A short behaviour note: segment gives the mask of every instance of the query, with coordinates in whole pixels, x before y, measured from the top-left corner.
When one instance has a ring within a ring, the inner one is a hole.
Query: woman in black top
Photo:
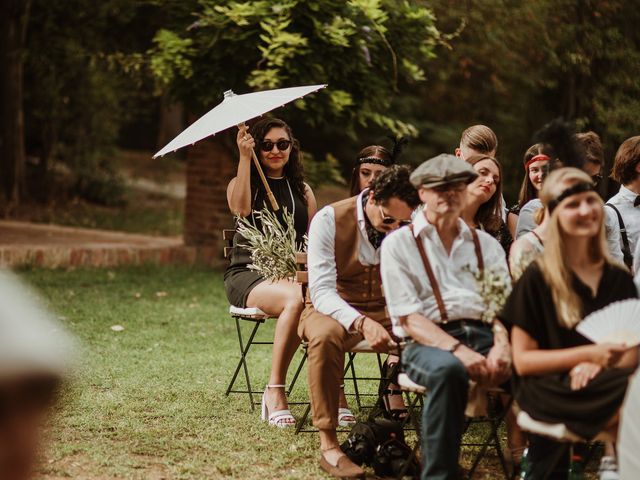
[[[239,129],[237,140],[240,155],[237,174],[230,182],[227,188],[227,199],[231,212],[242,217],[251,216],[255,224],[252,212],[266,207],[272,208],[267,198],[265,189],[251,160],[251,149],[255,149],[271,189],[280,207],[277,213],[281,215],[284,209],[293,214],[297,241],[302,242],[310,221],[317,208],[313,192],[304,182],[298,141],[293,137],[290,127],[280,119],[264,118],[254,124],[250,131],[245,127]],[[263,396],[263,419],[278,427],[295,426],[295,420],[289,410],[284,388],[287,369],[300,342],[297,332],[299,317],[303,309],[303,303],[300,285],[290,280],[283,280],[274,283],[266,280],[258,273],[248,268],[251,262],[250,253],[242,247],[243,239],[236,233],[230,265],[225,273],[225,289],[230,303],[239,307],[256,307],[268,314],[278,317],[274,336],[271,372],[268,385]]]
[[[604,241],[603,212],[602,200],[594,190],[590,176],[576,168],[563,168],[550,173],[540,197],[550,213],[544,252],[530,265],[516,284],[499,317],[505,324],[512,326],[511,336],[515,369],[519,376],[516,397],[521,409],[537,420],[550,423],[564,423],[571,432],[589,440],[604,429],[614,433],[618,430],[616,415],[625,395],[629,375],[637,363],[636,351],[617,344],[593,344],[575,330],[576,325],[587,315],[613,302],[636,297],[637,293],[631,276],[626,269],[610,260]]]

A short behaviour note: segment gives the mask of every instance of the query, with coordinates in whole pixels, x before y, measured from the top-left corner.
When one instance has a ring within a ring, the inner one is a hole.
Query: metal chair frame
[[[359,409],[370,408],[374,408],[378,405],[378,401],[374,406],[366,406],[362,404],[362,397],[369,397],[374,396],[379,399],[378,394],[360,392],[358,385],[358,381],[380,381],[382,376],[383,363],[380,354],[370,350],[359,350],[347,352],[347,362],[346,362],[343,375],[345,387],[348,381],[353,384],[354,393],[349,393],[345,392],[345,395],[355,397]],[[378,366],[380,373],[380,377],[357,377],[355,367],[355,358],[358,353],[376,353]],[[311,406],[311,402],[304,402],[306,406],[302,415],[296,425],[295,434],[318,432],[313,428],[304,429],[305,424],[308,422],[310,413]],[[307,344],[303,342],[304,358],[307,356],[306,350]],[[350,428],[340,429],[336,431],[343,432],[349,432]],[[351,375],[347,375],[350,371]]]
[[[481,417],[466,417],[463,438],[472,424],[489,423],[490,429],[482,443],[462,441],[461,447],[480,447],[480,451],[476,455],[467,475],[471,479],[480,463],[485,456],[489,447],[493,445],[499,460],[505,480],[513,478],[509,473],[501,446],[498,431],[513,401],[512,396],[500,411],[497,407],[498,397],[501,391],[496,390],[488,392],[488,415]],[[424,404],[424,396],[428,394],[424,388],[416,384],[409,386],[404,382],[400,382],[401,389],[407,396],[406,402],[408,414],[404,422],[411,422],[418,434],[418,440],[414,446],[412,454],[414,459],[417,454],[420,444],[420,414]],[[397,478],[401,480],[403,471]]]
[[[247,394],[249,398],[250,408],[254,412],[255,406],[260,404],[259,398],[263,391],[261,390],[257,391],[253,389],[248,367],[247,360],[249,351],[253,345],[273,345],[273,341],[261,341],[255,339],[259,328],[267,319],[274,318],[256,309],[241,309],[231,306],[230,309],[230,315],[235,321],[240,351],[240,358],[235,368],[233,375],[227,387],[225,395],[227,396],[232,393]],[[225,259],[230,257],[233,247],[232,242],[235,234],[235,230],[225,229],[223,232],[223,239],[225,243],[224,250]],[[293,377],[286,391],[287,396],[291,393],[294,387],[306,360],[306,351],[297,367]],[[246,385],[246,389],[234,389],[235,383],[242,368],[244,378]],[[248,337],[245,342],[242,331],[241,322],[245,322],[254,324],[249,331]],[[256,312],[250,314],[241,312],[244,310],[253,310]],[[254,399],[254,395],[258,395],[258,400]]]

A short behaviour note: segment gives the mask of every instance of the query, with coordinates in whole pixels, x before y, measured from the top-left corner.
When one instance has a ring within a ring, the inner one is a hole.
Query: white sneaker
[[[599,470],[599,480],[619,480],[618,466],[616,458],[612,456],[603,456],[600,463]]]

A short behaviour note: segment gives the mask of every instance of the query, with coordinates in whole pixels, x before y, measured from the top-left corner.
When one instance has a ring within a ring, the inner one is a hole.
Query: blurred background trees
[[[640,131],[640,12],[632,0],[488,0],[484,1],[366,0],[244,0],[107,0],[97,3],[90,1],[9,0],[2,5],[0,152],[0,173],[5,205],[69,195],[108,205],[123,201],[123,187],[115,159],[121,149],[156,151],[192,120],[221,101],[224,89],[239,92],[325,82],[330,87],[277,113],[293,125],[318,177],[325,178],[337,169],[348,175],[356,151],[371,142],[388,142],[387,135],[405,134],[413,137],[403,160],[415,164],[434,154],[455,149],[462,130],[473,123],[484,123],[496,130],[511,200],[521,177],[521,156],[530,143],[532,132],[557,115],[574,120],[580,129],[594,129],[604,140],[609,161],[621,141]]]

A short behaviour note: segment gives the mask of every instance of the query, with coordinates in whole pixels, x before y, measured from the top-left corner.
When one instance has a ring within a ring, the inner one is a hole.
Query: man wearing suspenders
[[[619,192],[607,202],[607,206],[616,213],[612,223],[608,215],[606,219],[608,228],[614,229],[620,233],[624,262],[629,268],[633,267],[634,260],[633,256],[640,236],[640,136],[635,136],[624,141],[617,151],[611,177],[621,184]]]
[[[485,385],[501,385],[511,377],[511,354],[506,329],[498,322],[484,323],[481,319],[486,308],[473,273],[490,267],[509,286],[510,279],[503,249],[496,240],[484,232],[469,228],[459,217],[463,208],[466,186],[478,176],[468,163],[452,155],[442,154],[425,162],[413,172],[411,179],[426,207],[413,219],[413,224],[390,234],[382,245],[381,270],[388,310],[393,322],[395,336],[409,338],[402,355],[404,370],[413,381],[427,388],[423,412],[422,431],[423,466],[422,479],[459,479],[458,460],[470,379]]]

